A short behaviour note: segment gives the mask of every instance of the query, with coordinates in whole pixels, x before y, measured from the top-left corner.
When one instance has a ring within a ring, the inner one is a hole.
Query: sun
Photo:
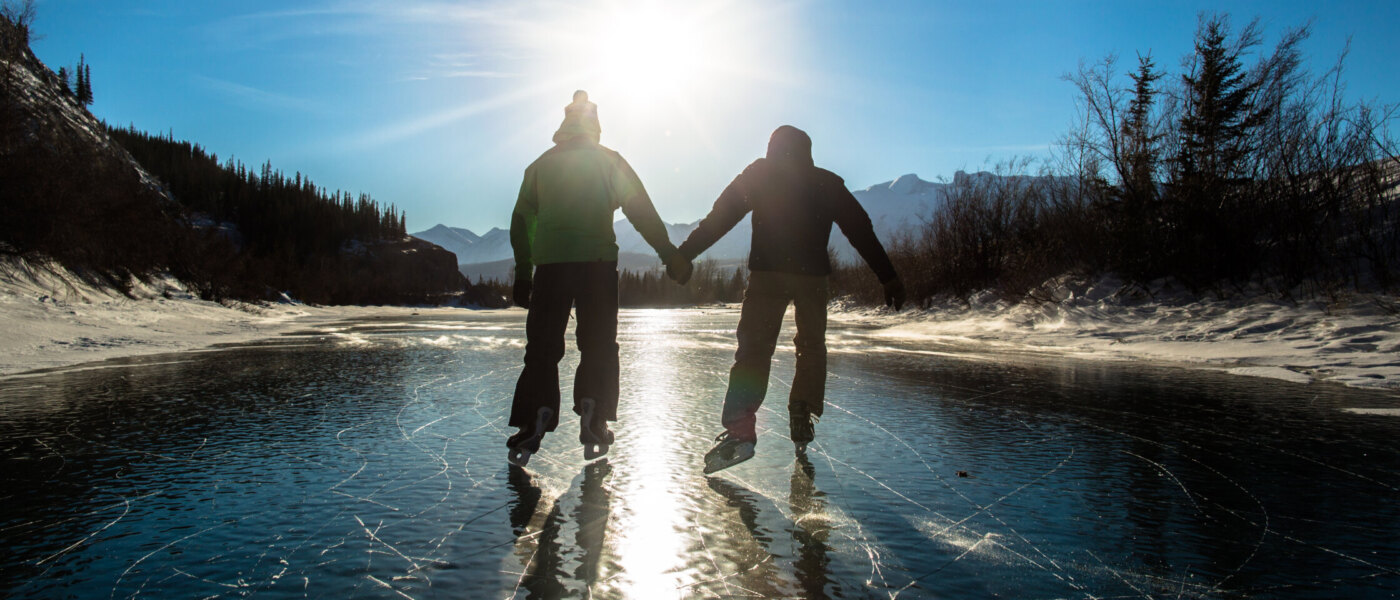
[[[668,12],[654,6],[621,14],[617,14],[600,24],[591,51],[591,65],[601,90],[625,98],[630,104],[651,105],[661,101],[683,99],[701,90],[711,75],[712,59],[721,59],[703,22],[681,13]]]
[[[522,31],[542,49],[534,77],[556,83],[559,89],[584,89],[603,106],[603,115],[625,115],[629,119],[653,121],[689,106],[701,105],[735,86],[735,75],[753,67],[746,40],[752,38],[744,31],[750,25],[749,12],[726,0],[693,0],[685,3],[637,0],[602,0],[559,7],[549,18],[532,22]]]

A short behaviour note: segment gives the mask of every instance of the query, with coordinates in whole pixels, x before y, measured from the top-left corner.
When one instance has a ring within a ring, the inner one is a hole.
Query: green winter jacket
[[[576,136],[563,141],[544,153],[526,169],[511,221],[511,241],[515,256],[517,280],[532,281],[534,265],[570,262],[617,261],[618,252],[613,227],[614,213],[619,207],[631,223],[664,262],[677,251],[638,176],[618,153],[599,144],[588,136]]]

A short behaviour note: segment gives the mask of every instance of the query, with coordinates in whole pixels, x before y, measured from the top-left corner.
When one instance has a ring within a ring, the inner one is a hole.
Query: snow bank
[[[408,307],[311,307],[294,303],[269,305],[223,304],[200,300],[175,280],[169,278],[137,283],[129,296],[95,286],[56,265],[12,259],[0,262],[0,365],[0,376],[122,357],[199,349],[217,344],[244,343],[327,322],[372,315],[392,315],[426,311]]]
[[[1292,382],[1328,381],[1356,387],[1400,390],[1400,316],[1383,309],[1381,304],[1394,305],[1396,298],[1356,295],[1342,303],[1326,306],[1266,300],[1194,301],[1166,296],[1124,295],[1120,282],[1104,281],[1092,283],[1066,284],[1053,291],[1060,303],[1012,304],[977,297],[967,306],[940,307],[895,315],[884,311],[837,311],[832,319],[870,321],[883,326],[878,335],[894,339],[990,344],[1028,351],[1060,353],[1081,358],[1112,360],[1153,360],[1224,370],[1234,374],[1274,378]]]

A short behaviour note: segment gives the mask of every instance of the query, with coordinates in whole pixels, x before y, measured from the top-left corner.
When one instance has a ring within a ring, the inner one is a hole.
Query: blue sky
[[[191,140],[219,155],[308,175],[320,186],[366,193],[406,210],[410,232],[445,223],[482,232],[507,224],[523,168],[544,150],[574,89],[587,89],[599,106],[604,144],[621,152],[640,174],[664,220],[685,223],[701,217],[732,176],[764,151],[769,132],[790,123],[812,134],[817,164],[841,174],[855,190],[913,172],[930,181],[1015,156],[1043,156],[1075,118],[1075,92],[1060,76],[1114,52],[1131,68],[1137,52],[1151,52],[1159,66],[1178,74],[1201,10],[1229,12],[1238,27],[1259,16],[1270,46],[1286,28],[1312,22],[1313,34],[1305,46],[1313,71],[1328,68],[1351,39],[1346,76],[1351,98],[1400,103],[1395,23],[1400,22],[1400,1],[1138,2],[743,1],[499,0],[480,2],[341,0],[278,2],[39,0],[34,49],[51,68],[74,64],[81,52],[92,67],[95,115],[108,121]]]

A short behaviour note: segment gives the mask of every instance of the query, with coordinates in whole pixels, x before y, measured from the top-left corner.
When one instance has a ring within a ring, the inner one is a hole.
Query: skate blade
[[[796,442],[795,445],[795,455],[800,457],[806,455],[808,444],[807,442]]]
[[[608,444],[590,444],[584,444],[584,457],[586,461],[592,461],[607,454],[610,448]]]
[[[532,454],[529,450],[517,448],[513,448],[508,450],[508,461],[509,463],[519,467],[526,467]]]
[[[738,455],[727,459],[716,457],[706,457],[703,474],[708,475],[731,467],[744,462],[752,458],[754,455],[751,451],[750,453]]]

